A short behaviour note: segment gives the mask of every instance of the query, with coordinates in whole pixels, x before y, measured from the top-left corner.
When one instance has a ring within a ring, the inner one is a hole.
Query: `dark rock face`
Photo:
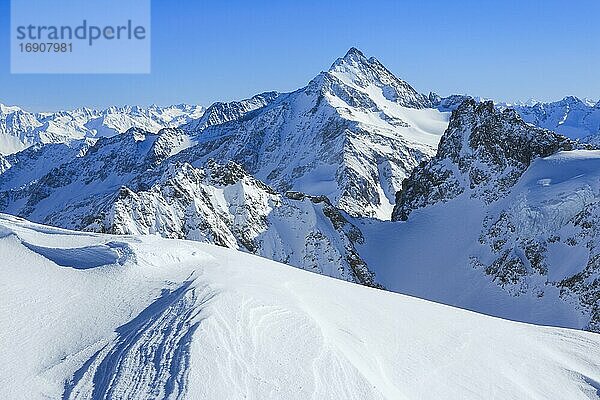
[[[406,220],[414,209],[453,199],[467,190],[472,197],[480,198],[489,203],[502,197],[515,183],[535,158],[548,156],[562,150],[572,150],[577,145],[565,137],[550,131],[528,125],[511,109],[500,111],[495,108],[492,102],[478,103],[471,99],[467,99],[453,113],[447,130],[442,138],[436,155],[432,160],[417,167],[408,179],[403,182],[402,189],[397,195],[397,200],[392,220]]]

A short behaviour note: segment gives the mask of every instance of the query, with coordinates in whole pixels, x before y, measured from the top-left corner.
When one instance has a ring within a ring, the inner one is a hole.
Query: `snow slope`
[[[316,275],[242,253],[205,244],[152,237],[112,236],[71,232],[37,225],[6,215],[0,217],[1,288],[0,293],[0,398],[70,398],[309,399],[597,399],[600,389],[600,336],[592,333],[516,323]]]

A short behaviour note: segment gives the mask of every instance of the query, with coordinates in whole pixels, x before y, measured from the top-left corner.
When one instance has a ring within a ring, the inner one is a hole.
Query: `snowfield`
[[[600,395],[600,334],[517,323],[317,275],[243,253],[201,243],[163,239],[153,236],[114,236],[66,231],[34,224],[6,215],[0,215],[0,399],[86,398],[288,399],[595,399]]]

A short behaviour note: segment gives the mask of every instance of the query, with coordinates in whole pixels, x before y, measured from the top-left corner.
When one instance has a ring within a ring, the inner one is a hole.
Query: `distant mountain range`
[[[70,143],[77,140],[88,138],[109,137],[124,132],[133,126],[153,132],[165,127],[176,127],[201,117],[205,111],[204,107],[184,104],[165,107],[153,106],[145,108],[135,106],[113,107],[103,110],[95,110],[87,108],[80,108],[70,111],[63,111],[51,113],[33,113],[25,111],[18,107],[8,107],[0,104],[0,154],[5,155],[15,153],[35,144]]]
[[[597,142],[600,135],[600,101],[594,104],[589,101],[582,100],[572,96],[569,96],[560,101],[549,103],[538,103],[534,105],[526,106],[515,106],[514,108],[522,117],[527,122],[556,132],[575,139]]]

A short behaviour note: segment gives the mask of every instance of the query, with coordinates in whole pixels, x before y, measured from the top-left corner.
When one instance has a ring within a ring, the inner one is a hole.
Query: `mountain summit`
[[[177,156],[182,162],[191,161],[197,166],[202,166],[210,157],[222,163],[232,160],[240,164],[250,173],[280,191],[292,190],[314,195],[327,195],[332,203],[352,215],[390,219],[395,193],[401,186],[402,181],[418,163],[433,156],[440,137],[446,128],[449,114],[429,108],[429,98],[418,93],[407,83],[397,78],[374,58],[367,59],[359,50],[352,47],[344,57],[336,60],[328,71],[320,73],[304,87],[294,92],[281,94],[263,107],[245,114],[243,118],[193,131],[198,144]]]
[[[336,60],[327,72],[341,80],[344,84],[365,90],[370,90],[373,95],[378,95],[376,88],[380,89],[385,99],[406,107],[415,108],[425,108],[433,106],[428,97],[419,93],[406,82],[396,77],[382,64],[374,57],[367,59],[361,51],[353,47],[348,50],[344,57]]]

